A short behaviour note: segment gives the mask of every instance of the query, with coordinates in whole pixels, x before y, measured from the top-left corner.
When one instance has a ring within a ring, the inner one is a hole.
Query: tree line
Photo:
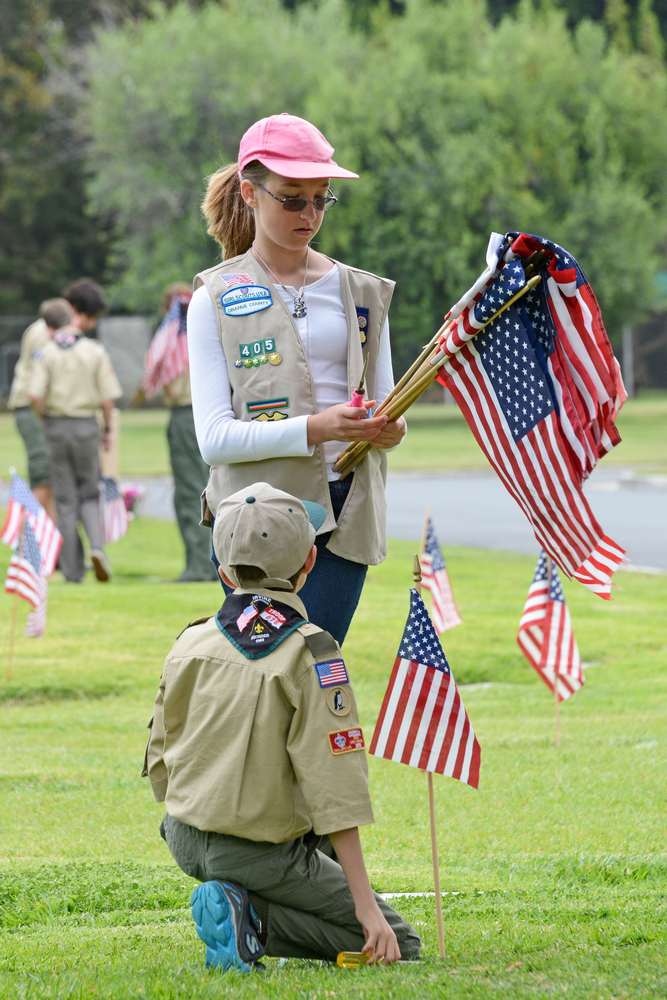
[[[110,286],[115,308],[152,313],[167,282],[187,279],[218,257],[198,213],[206,175],[235,157],[241,132],[257,117],[286,110],[311,119],[332,139],[338,160],[361,174],[361,180],[338,184],[339,203],[321,230],[319,250],[397,280],[391,335],[402,363],[482,269],[489,232],[522,229],[555,239],[579,257],[598,295],[611,333],[655,302],[655,274],[664,267],[667,230],[667,96],[663,33],[667,28],[667,2],[509,0],[409,0],[379,3],[344,0],[229,0],[217,3],[150,3],[146,0],[16,0],[0,14],[0,128],[0,312],[33,312],[40,299],[85,272]]]

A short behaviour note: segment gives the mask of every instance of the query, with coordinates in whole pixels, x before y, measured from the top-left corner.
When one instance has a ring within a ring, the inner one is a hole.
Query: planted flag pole
[[[9,646],[6,679],[7,684],[11,681],[14,655],[15,640],[17,621],[19,591],[15,588],[12,612],[9,641]],[[18,555],[19,561],[22,557],[25,534],[25,515],[22,511],[21,518],[21,523],[18,547]]]
[[[558,675],[555,671],[553,689],[554,693],[555,715],[555,735],[556,748],[560,750],[561,744],[561,732],[560,709],[560,700],[558,688]],[[551,582],[552,574],[552,560],[550,556],[547,556],[547,579]]]
[[[430,515],[430,509],[427,509],[425,519],[420,556],[422,579],[422,586],[430,591],[432,600],[432,619],[437,633],[440,634],[462,623],[454,598],[446,566]]]
[[[556,729],[556,747],[561,748],[560,702],[568,698],[583,686],[584,680],[580,655],[575,638],[557,567],[547,553],[542,551],[538,561],[533,581],[530,587],[519,626],[517,641],[519,646],[531,665],[554,694]]]
[[[410,592],[410,610],[368,752],[375,756],[403,763],[426,771],[429,784],[429,807],[440,956],[444,956],[444,935],[438,860],[432,773],[445,774],[477,789],[479,783],[480,747],[461,699],[438,636],[419,592],[421,585],[421,569],[419,558],[415,555],[413,573],[415,585]]]
[[[441,958],[445,957],[444,928],[440,877],[434,793],[432,771],[426,771],[427,780],[429,807],[430,827],[436,908],[436,913],[439,953]],[[413,579],[415,589],[421,598],[421,569],[419,556],[415,555],[413,565]],[[424,548],[426,536],[426,526],[422,541],[422,554]],[[430,508],[427,512],[427,520],[430,515]]]

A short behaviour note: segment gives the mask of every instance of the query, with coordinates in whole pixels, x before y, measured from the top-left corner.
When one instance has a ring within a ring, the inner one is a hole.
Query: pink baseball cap
[[[265,118],[253,124],[242,137],[239,149],[239,174],[252,160],[258,160],[270,170],[281,176],[298,179],[335,178],[359,178],[357,174],[338,166],[332,159],[334,149],[318,129],[302,118],[283,113]]]

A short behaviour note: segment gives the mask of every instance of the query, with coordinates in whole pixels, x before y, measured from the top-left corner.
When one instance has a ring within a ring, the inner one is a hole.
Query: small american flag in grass
[[[432,597],[432,620],[436,630],[439,634],[462,623],[454,598],[445,562],[434,529],[432,518],[428,517],[425,545],[421,561],[422,575],[422,586],[430,590]]]
[[[474,787],[478,788],[481,754],[480,747],[461,699],[445,655],[426,608],[416,589],[410,589],[410,612],[372,739],[369,751],[373,755],[400,762],[425,770],[453,777]]]
[[[47,580],[43,570],[43,562],[36,536],[30,524],[25,520],[23,526],[23,535],[19,537],[18,549],[12,554],[5,582],[5,590],[9,593],[16,593],[31,604],[34,610],[28,617],[25,633],[27,637],[38,637],[44,634],[46,623]]]
[[[100,499],[103,534],[103,544],[117,541],[127,533],[129,523],[125,501],[118,488],[116,481],[110,477],[104,477],[101,482],[100,489]]]
[[[40,552],[45,576],[50,576],[54,571],[62,541],[62,537],[56,526],[20,476],[13,474],[6,520],[0,538],[6,544],[16,550],[18,546],[23,520],[30,525]]]
[[[517,640],[522,652],[552,692],[557,682],[559,700],[565,700],[577,691],[585,683],[579,651],[574,637],[569,613],[565,600],[557,567],[552,562],[550,580],[546,553],[542,550],[520,623]]]

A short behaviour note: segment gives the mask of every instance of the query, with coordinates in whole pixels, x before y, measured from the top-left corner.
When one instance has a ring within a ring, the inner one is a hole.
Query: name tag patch
[[[364,750],[365,746],[362,729],[357,728],[356,729],[342,730],[331,732],[328,735],[331,751],[333,755],[338,755],[350,752]]]
[[[317,673],[320,685],[323,688],[348,683],[349,678],[343,659],[335,659],[335,660],[320,662],[314,665]]]
[[[233,288],[221,295],[221,303],[225,314],[229,316],[245,316],[266,309],[272,305],[272,298],[270,290],[264,286],[251,284]]]

